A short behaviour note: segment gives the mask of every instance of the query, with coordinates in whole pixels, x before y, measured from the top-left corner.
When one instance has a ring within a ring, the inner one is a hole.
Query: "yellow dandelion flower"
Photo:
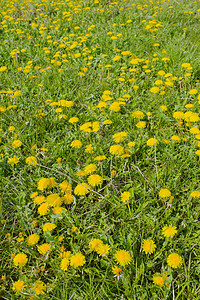
[[[111,247],[107,244],[103,244],[103,243],[100,245],[99,246],[96,250],[96,252],[99,254],[97,255],[102,255],[103,256],[108,254]]]
[[[111,149],[109,150],[112,155],[122,155],[124,152],[124,148],[122,146],[118,145],[113,145],[109,148]]]
[[[63,182],[59,184],[59,186],[63,193],[67,193],[72,191],[72,187],[71,183],[70,183],[66,180],[64,181]]]
[[[115,265],[115,266],[112,267],[112,272],[115,276],[119,276],[121,271],[123,270],[119,267]]]
[[[91,164],[87,165],[84,169],[86,175],[87,173],[87,175],[92,173],[96,171],[97,170],[97,166],[94,164]]]
[[[92,174],[94,175],[90,175],[88,178],[88,182],[90,186],[94,187],[100,185],[102,185],[103,181],[103,179],[100,175],[96,174]]]
[[[137,123],[136,126],[137,128],[142,129],[146,127],[146,122],[142,121],[141,121]]]
[[[183,261],[182,257],[175,253],[173,253],[169,255],[167,259],[167,263],[169,266],[173,268],[177,268],[181,266],[183,262]]]
[[[22,144],[23,143],[19,140],[15,140],[14,142],[13,140],[12,146],[15,148],[17,148],[21,146]]]
[[[13,288],[12,286],[13,291],[17,292],[22,291],[25,287],[25,282],[21,280],[19,280],[13,283]]]
[[[30,165],[36,165],[37,164],[37,160],[36,157],[32,156],[26,158],[26,163]]]
[[[83,183],[77,185],[74,190],[74,194],[77,195],[81,196],[84,195],[88,194],[90,191],[87,189],[91,189],[91,188],[88,184],[83,182]]]
[[[43,230],[44,232],[51,231],[57,227],[54,223],[45,223],[43,226]]]
[[[121,201],[124,202],[128,202],[130,197],[131,197],[131,196],[130,192],[124,191],[126,192],[122,192],[121,195]]]
[[[67,258],[63,258],[60,265],[61,270],[66,271],[67,271],[69,264],[69,259]]]
[[[46,198],[43,196],[36,196],[34,199],[34,203],[39,204],[43,203],[44,201],[45,203]]]
[[[129,252],[125,250],[119,250],[115,252],[114,256],[115,262],[116,260],[118,264],[119,262],[120,266],[126,267],[125,266],[129,264],[130,264],[130,263],[132,260],[132,258]]]
[[[15,266],[19,266],[21,267],[26,265],[28,261],[27,255],[23,253],[18,253],[14,258],[14,260],[13,261]]]
[[[46,290],[46,286],[42,281],[38,280],[38,282],[37,280],[31,289],[36,295],[40,295],[44,294]]]
[[[82,266],[86,263],[85,256],[80,253],[75,253],[77,254],[72,255],[70,259],[70,265],[74,267],[75,268],[80,267],[78,266]]]
[[[46,197],[46,202],[49,206],[54,207],[58,207],[62,205],[62,198],[57,194],[51,194]]]
[[[40,238],[38,234],[35,233],[35,234],[30,235],[27,240],[27,244],[30,246],[32,246],[38,243],[39,239]]]
[[[123,141],[126,136],[127,138],[127,133],[125,132],[121,132],[114,134],[112,137],[115,142],[118,143]]]
[[[92,250],[97,251],[98,248],[102,245],[103,245],[103,242],[99,239],[94,239],[90,241],[89,244],[89,248]]]
[[[146,255],[147,254],[151,254],[155,251],[156,247],[156,246],[153,240],[148,239],[144,239],[142,244],[142,248]]]
[[[171,225],[167,226],[164,226],[162,229],[162,233],[165,237],[169,238],[167,237],[173,237],[177,232],[177,227],[174,226],[174,227]]]
[[[161,189],[159,193],[159,197],[163,198],[170,197],[171,196],[171,192],[167,189]]]
[[[73,142],[72,140],[71,147],[73,148],[77,148],[77,149],[81,148],[82,144],[83,143],[79,140],[74,140]]]
[[[155,94],[159,93],[160,89],[159,91],[159,87],[155,87],[155,86],[151,88],[150,91],[150,92]]]
[[[48,213],[49,209],[49,204],[45,202],[46,203],[42,203],[38,208],[38,213],[42,216],[46,215]]]
[[[195,191],[191,192],[190,196],[196,198],[200,198],[200,191]]]
[[[43,190],[48,188],[49,184],[49,179],[47,178],[41,178],[38,182],[38,190],[44,191]]]
[[[141,111],[134,111],[132,114],[133,117],[137,119],[142,119],[144,117],[144,113]]]
[[[152,279],[154,283],[160,287],[164,286],[165,284],[167,287],[168,283],[167,285],[166,281],[168,278],[167,274],[165,273],[156,273],[154,274]]]
[[[147,140],[147,145],[150,146],[158,145],[159,144],[158,140],[154,138],[151,138]]]
[[[47,253],[47,252],[51,250],[51,245],[47,243],[45,243],[39,246],[38,247],[38,252],[43,255]]]
[[[101,156],[97,156],[93,159],[96,161],[102,161],[108,158],[104,155],[99,155]]]

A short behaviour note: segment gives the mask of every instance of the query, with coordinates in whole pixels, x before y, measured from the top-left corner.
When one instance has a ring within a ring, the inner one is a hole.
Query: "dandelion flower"
[[[124,202],[128,202],[130,197],[131,197],[131,196],[130,192],[125,192],[127,191],[121,193],[121,201]]]
[[[200,198],[200,191],[195,191],[191,192],[190,196],[196,198]]]
[[[47,196],[46,201],[47,204],[52,207],[60,207],[62,204],[62,198],[57,194],[51,194]]]
[[[63,182],[59,184],[59,186],[63,193],[71,192],[72,191],[72,187],[71,183],[70,183],[66,180],[64,181]]]
[[[27,255],[23,253],[18,253],[14,258],[14,260],[13,261],[15,266],[25,266],[28,261]]]
[[[66,271],[69,265],[69,259],[67,258],[63,258],[60,265],[61,270]]]
[[[167,285],[166,282],[166,281],[168,278],[167,274],[165,273],[156,273],[154,274],[152,279],[154,283],[160,287],[165,286],[163,285]]]
[[[95,186],[102,185],[103,181],[102,177],[101,176],[97,174],[92,174],[94,175],[90,175],[88,178],[88,182],[90,186],[95,187]]]
[[[122,146],[118,145],[113,145],[109,148],[111,149],[109,150],[112,155],[122,155],[124,152],[124,148]]]
[[[83,182],[83,183],[77,185],[74,190],[74,194],[77,195],[81,196],[84,195],[88,194],[90,191],[87,189],[91,189],[91,188],[88,184]]]
[[[92,250],[97,251],[98,248],[102,245],[103,245],[103,242],[99,239],[94,239],[90,241],[89,244],[89,248]]]
[[[158,140],[154,138],[149,138],[151,139],[147,140],[147,145],[150,146],[158,145],[159,144]]]
[[[114,134],[112,137],[115,142],[118,143],[123,141],[126,136],[127,138],[127,133],[125,132],[121,132]]]
[[[70,193],[68,193],[64,195],[62,199],[64,203],[65,204],[69,205],[69,204],[73,203],[74,199],[73,195]]]
[[[46,289],[46,285],[41,281],[40,280],[36,281],[32,288],[30,289],[35,292],[36,295],[40,295],[45,293]]]
[[[34,199],[34,203],[39,204],[43,204],[41,203],[45,202],[46,198],[43,196],[36,196]]]
[[[153,240],[148,239],[144,239],[142,244],[142,248],[146,255],[147,254],[151,254],[155,251],[156,247],[156,246]]]
[[[173,253],[169,255],[167,259],[167,263],[169,266],[173,268],[177,268],[181,266],[183,262],[183,261],[182,257],[175,253]]]
[[[125,250],[119,250],[115,252],[114,257],[115,261],[117,261],[120,265],[124,267],[129,264],[130,264],[130,263],[132,259],[132,258],[129,252]]]
[[[43,190],[48,188],[49,184],[49,179],[47,178],[41,178],[38,182],[38,190],[44,191]]]
[[[37,160],[36,157],[32,156],[26,158],[26,163],[30,165],[36,165],[37,164]]]
[[[122,270],[121,268],[115,265],[115,266],[112,267],[112,271],[115,276],[119,276],[119,275]]]
[[[15,281],[13,284],[13,288],[12,286],[13,291],[18,292],[18,291],[22,291],[25,287],[25,282],[21,280],[17,280],[19,281]]]
[[[22,144],[23,143],[19,140],[15,140],[14,142],[13,140],[12,146],[15,148],[17,148],[21,146]]]
[[[107,255],[108,254],[111,247],[107,244],[103,244],[99,245],[99,246],[96,251],[98,254],[99,255]]]
[[[139,121],[136,125],[136,127],[140,129],[144,129],[146,126],[146,122],[142,121]]]
[[[47,214],[49,210],[49,204],[45,202],[46,203],[42,203],[38,208],[38,213],[42,216]]]
[[[159,197],[163,198],[170,197],[171,196],[171,192],[167,189],[161,189],[159,193]]]
[[[167,226],[166,226],[162,228],[162,233],[165,237],[169,238],[167,237],[173,237],[177,232],[177,227],[174,226],[174,227],[171,225]]]
[[[132,114],[133,117],[138,119],[142,119],[144,117],[144,113],[141,111],[134,111]]]
[[[43,230],[44,232],[51,231],[57,227],[54,223],[45,223],[43,226]]]
[[[51,245],[47,243],[45,243],[39,246],[38,247],[38,252],[43,255],[47,253],[47,252],[51,250]]]
[[[70,261],[70,265],[74,267],[75,268],[80,267],[78,266],[82,266],[86,263],[85,256],[80,253],[76,253],[76,254],[71,256]]]
[[[83,143],[79,140],[74,140],[73,142],[72,140],[71,147],[73,148],[77,148],[77,149],[81,148],[82,144]]]
[[[84,170],[87,175],[92,173],[96,171],[97,170],[97,166],[94,164],[91,164],[87,165],[84,169]]]
[[[30,246],[32,246],[38,243],[39,239],[40,238],[38,234],[35,233],[35,234],[30,235],[27,240],[27,244]]]

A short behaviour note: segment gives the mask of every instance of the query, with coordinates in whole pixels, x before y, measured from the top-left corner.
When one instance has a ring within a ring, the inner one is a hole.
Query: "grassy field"
[[[200,213],[200,131],[199,127],[200,91],[200,1],[180,0],[157,1],[153,0],[120,0],[113,2],[109,0],[1,0],[0,5],[0,160],[0,299],[68,299],[73,300],[90,299],[178,299],[200,299],[200,227],[199,223]]]

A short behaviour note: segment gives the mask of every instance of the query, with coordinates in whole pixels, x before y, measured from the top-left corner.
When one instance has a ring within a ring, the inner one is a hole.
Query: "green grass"
[[[200,271],[200,254],[199,199],[191,196],[191,192],[200,190],[199,156],[195,153],[199,148],[199,135],[190,133],[193,126],[199,128],[199,120],[192,122],[185,117],[181,120],[174,119],[174,111],[199,113],[200,97],[200,70],[199,66],[200,52],[199,34],[200,6],[198,1],[105,1],[62,1],[18,0],[14,2],[3,0],[0,4],[0,32],[2,39],[0,50],[0,155],[0,209],[1,225],[0,294],[0,299],[190,299],[200,299],[199,279]],[[35,192],[46,197],[51,193],[63,195],[58,185],[67,179],[72,185],[73,203],[61,205],[68,210],[60,214],[53,213],[52,208],[42,217],[38,212],[38,206],[30,196]],[[87,176],[80,177],[76,173],[90,164],[96,164],[97,172],[103,179],[103,184],[92,188],[86,196],[79,196],[74,191],[77,183],[87,182]],[[61,245],[73,255],[80,252],[85,256],[86,264],[77,268],[69,265],[66,271],[61,270]],[[90,249],[89,244],[95,237],[110,246],[109,253],[103,257]],[[132,258],[131,263],[122,268],[113,258],[117,250],[127,250]],[[37,190],[39,179],[54,177],[58,184],[52,189]],[[170,267],[167,262],[168,255],[175,252],[182,257],[183,263],[177,268]],[[80,130],[80,126],[87,122],[99,122],[101,129],[90,133]],[[22,252],[28,256],[28,262],[24,267],[14,266],[14,255]],[[152,254],[145,254],[142,245],[147,238],[155,241],[156,249]],[[164,238],[162,228],[171,224],[178,228],[174,238]],[[167,280],[161,288],[153,280],[154,273],[167,273]],[[109,148],[118,143],[129,156],[112,155]],[[48,242],[53,250],[45,255],[39,254],[37,247]],[[41,237],[35,246],[28,245],[27,238],[35,232]],[[73,106],[68,108],[49,104],[62,100],[73,101]],[[58,226],[51,232],[43,233],[42,226],[50,221]],[[45,286],[44,292],[37,294],[33,287],[39,279]],[[153,94],[150,90],[160,78],[162,82],[159,94]],[[13,291],[13,284],[19,280],[25,282],[25,289]],[[115,142],[112,136],[119,132],[127,132],[123,141]],[[159,191],[164,188],[170,190],[171,196],[164,199],[159,196]],[[129,202],[121,202],[121,192],[130,192]],[[104,102],[102,95],[105,90],[110,90],[112,99]],[[122,102],[117,112],[108,109],[113,102]],[[145,116],[140,120],[133,117],[132,112],[140,110]],[[73,140],[81,140],[82,146],[78,149],[70,147]],[[167,78],[157,74],[161,70],[169,74],[170,87],[166,85]],[[159,143],[155,146],[147,146],[147,140],[155,137]],[[37,158],[37,164],[31,165],[25,161],[30,156]],[[112,271],[114,264],[121,268],[119,276],[115,276]],[[10,164],[8,160],[14,157],[20,158],[18,164]],[[12,144],[14,140],[20,140],[23,144],[15,149]],[[107,158],[99,163],[94,159],[101,154]],[[146,127],[142,129],[135,125],[140,121],[146,122]],[[93,145],[93,153],[85,152],[85,146]],[[78,123],[68,123],[71,117],[79,117]],[[182,63],[190,63],[192,68],[185,70]],[[177,143],[170,138],[175,134],[181,140]],[[104,108],[97,107],[100,101],[108,105]],[[190,89],[196,89],[198,94],[190,95]],[[133,65],[130,60],[138,58],[138,63]],[[108,119],[112,121],[108,126],[102,122]],[[117,54],[121,56],[120,60],[112,61]],[[136,145],[129,148],[128,143],[133,141]],[[161,105],[166,105],[167,111],[162,110]],[[123,55],[123,51],[130,51],[129,55]],[[74,57],[76,53],[81,53],[81,57]],[[188,104],[193,104],[192,108],[184,107]],[[14,125],[14,132],[8,129]],[[14,48],[20,53],[13,53]],[[77,229],[71,232],[74,225]],[[22,93],[15,95],[18,90]]]

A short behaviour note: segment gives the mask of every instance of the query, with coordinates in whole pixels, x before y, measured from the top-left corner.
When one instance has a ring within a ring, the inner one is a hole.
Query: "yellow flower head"
[[[106,255],[109,253],[110,247],[108,244],[103,244],[103,243],[100,245],[99,246],[96,250],[96,253],[97,251],[98,255],[103,255],[101,256]]]
[[[43,230],[44,232],[51,231],[57,227],[54,223],[45,223],[43,226]]]
[[[71,256],[70,261],[70,265],[74,267],[75,268],[80,267],[78,266],[82,266],[86,263],[85,256],[80,253],[76,253],[76,254]]]
[[[171,192],[167,189],[161,189],[159,193],[159,197],[163,198],[170,197],[171,196]]]
[[[144,239],[142,244],[142,248],[146,255],[147,254],[151,254],[155,251],[156,247],[156,246],[153,240],[148,239]]]
[[[13,288],[12,286],[13,291],[18,292],[18,291],[22,291],[25,287],[25,282],[20,280],[17,281],[13,283]]]
[[[30,246],[32,246],[38,243],[39,239],[40,238],[38,234],[35,233],[35,234],[30,235],[27,240],[27,244]]]
[[[114,134],[112,137],[115,142],[118,143],[124,140],[124,137],[127,137],[127,133],[125,132],[121,132]]]
[[[121,195],[121,201],[124,202],[128,202],[130,197],[131,197],[131,196],[130,192],[124,191],[126,192],[122,192]]]
[[[23,253],[18,253],[14,258],[14,260],[13,261],[15,266],[21,266],[19,267],[25,266],[28,261],[27,255]]]
[[[83,182],[83,183],[77,185],[74,190],[74,194],[77,195],[78,195],[80,196],[85,195],[89,193],[91,191],[87,190],[91,188],[88,184]]]
[[[147,145],[150,146],[158,145],[159,144],[158,140],[154,138],[149,138],[151,139],[147,140]]]
[[[100,175],[96,174],[92,174],[94,175],[90,175],[88,178],[88,182],[90,186],[94,187],[100,185],[102,185],[103,181],[103,179]]]
[[[167,285],[166,281],[168,278],[167,274],[165,273],[158,273],[154,274],[152,279],[154,283],[160,287],[164,286],[165,284],[167,287],[168,283]]]
[[[182,257],[175,253],[173,253],[169,255],[167,259],[167,263],[169,266],[173,268],[177,268],[181,266],[183,262],[183,261]]]
[[[99,239],[94,239],[90,241],[89,244],[89,248],[92,250],[97,251],[98,248],[102,245],[103,245],[103,242]]]
[[[38,280],[38,282],[37,280],[31,289],[32,290],[33,290],[36,295],[40,295],[45,293],[46,289],[46,286],[42,281]]]
[[[110,153],[113,155],[122,155],[124,152],[124,148],[122,146],[118,145],[112,145],[110,148]]]
[[[61,270],[66,271],[67,271],[69,264],[69,259],[67,258],[63,258],[60,265]]]
[[[167,237],[173,237],[177,232],[177,227],[174,226],[174,227],[171,225],[167,226],[166,226],[162,228],[162,233],[165,237],[169,238]]]
[[[92,173],[96,171],[97,170],[97,166],[94,164],[91,164],[87,165],[84,169],[86,175],[87,173],[87,175]]]
[[[119,264],[124,267],[129,264],[130,264],[130,263],[132,260],[132,258],[129,252],[125,250],[119,250],[115,252],[114,256],[115,262],[116,260],[118,264],[119,262]]]
[[[51,250],[51,245],[47,243],[45,243],[39,246],[38,247],[38,252],[43,255],[47,253],[47,252]]]
[[[74,140],[73,142],[72,140],[71,147],[73,148],[77,148],[77,149],[81,148],[82,144],[83,143],[79,140]]]

